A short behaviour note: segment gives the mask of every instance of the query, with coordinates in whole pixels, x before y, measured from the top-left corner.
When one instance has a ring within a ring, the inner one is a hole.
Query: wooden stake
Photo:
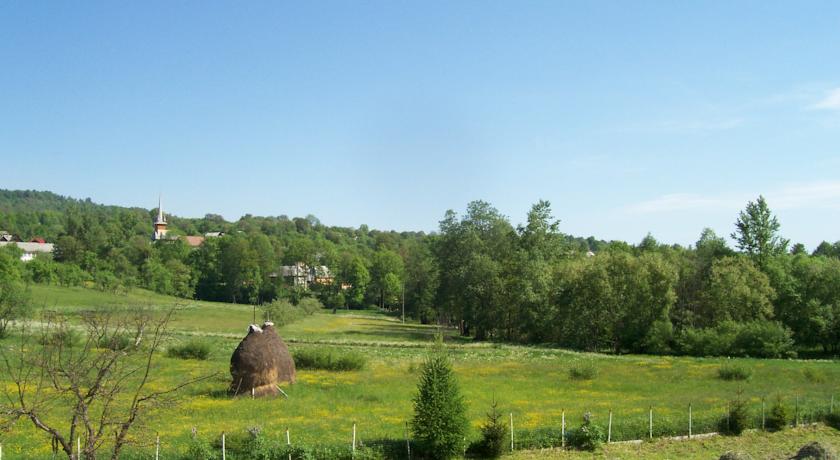
[[[81,460],[81,450],[80,437],[77,437],[77,459],[80,460]]]
[[[608,431],[608,435],[607,444],[611,443],[611,433],[612,427],[613,413],[611,409],[609,412]]]
[[[514,414],[510,413],[510,430],[511,448],[511,452],[515,451],[514,450],[514,432],[513,419],[513,415]]]
[[[353,456],[355,455],[356,445],[356,423],[353,423],[352,443],[352,450]]]
[[[565,449],[565,429],[566,425],[565,416],[565,410],[562,410],[562,416],[561,414],[562,419],[561,424],[561,447]]]
[[[226,456],[225,439],[225,434],[223,431],[222,436],[222,460],[226,460]]]
[[[286,433],[287,446],[290,446],[290,434],[289,429],[287,426]],[[288,455],[289,459],[290,460],[292,460],[292,457],[291,450]]]
[[[410,444],[408,433],[408,424],[406,421],[405,426],[405,434],[408,460],[410,460],[411,459],[411,455]]]
[[[649,439],[652,439],[653,427],[653,413],[652,406],[650,406],[649,411]]]
[[[766,403],[765,398],[762,398],[762,431],[766,430]]]
[[[690,440],[692,437],[692,406],[690,403],[688,408],[689,412],[689,430],[688,435]]]
[[[799,398],[797,395],[796,399],[795,410],[795,421],[794,425],[795,427],[799,425]]]
[[[155,452],[155,460],[159,460],[160,446],[160,439],[159,435],[156,435]]]

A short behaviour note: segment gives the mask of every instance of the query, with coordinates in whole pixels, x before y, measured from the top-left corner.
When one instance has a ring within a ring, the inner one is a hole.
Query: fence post
[[[766,432],[766,403],[765,398],[762,398],[762,430]]]
[[[222,436],[222,460],[226,460],[225,438],[225,434],[223,431]]]
[[[797,396],[795,401],[795,414],[794,427],[800,426],[799,425],[799,397]]]
[[[405,433],[407,452],[408,460],[412,459],[411,458],[410,443],[408,433],[408,424],[406,421],[405,426]]]
[[[563,409],[561,413],[561,443],[561,447],[565,449],[565,429],[566,425],[565,416],[565,410]]]
[[[692,404],[690,403],[688,408],[689,412],[689,429],[688,434],[690,440],[692,437]]]
[[[833,413],[834,411],[834,395],[831,395],[830,404],[830,413]]]
[[[155,451],[155,460],[159,460],[160,446],[160,439],[159,434],[156,434]]]
[[[510,416],[510,428],[511,448],[511,452],[515,451],[514,450],[514,434],[513,415],[511,411]]]
[[[612,427],[613,413],[611,409],[609,412],[608,431],[608,435],[607,444],[611,443],[611,433]]]
[[[352,440],[352,452],[353,456],[355,456],[356,444],[356,424],[354,421],[353,425]]]
[[[290,432],[288,426],[286,429],[286,436],[287,446],[289,446],[291,445],[290,440]],[[292,459],[291,449],[289,449],[289,453],[288,456],[289,460],[293,460]]]
[[[653,438],[652,433],[653,435],[653,413],[652,406],[650,406],[649,411],[649,439]]]
[[[77,459],[80,460],[81,460],[81,450],[80,437],[77,437]]]

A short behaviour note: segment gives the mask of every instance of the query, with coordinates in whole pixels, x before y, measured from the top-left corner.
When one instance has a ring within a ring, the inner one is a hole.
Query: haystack
[[[274,395],[278,394],[277,384],[281,382],[294,383],[296,375],[294,361],[286,345],[276,332],[273,323],[267,322],[261,327],[251,324],[248,334],[240,343],[231,357],[230,368],[232,379],[230,391],[233,395],[250,394],[257,396]]]

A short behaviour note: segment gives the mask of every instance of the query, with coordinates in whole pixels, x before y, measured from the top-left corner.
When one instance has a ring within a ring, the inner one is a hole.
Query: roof
[[[34,253],[34,252],[47,253],[52,253],[54,248],[54,244],[50,243],[36,243],[30,242],[26,243],[22,242],[12,242],[0,241],[0,246],[3,246],[11,244],[16,246],[25,252]]]
[[[32,243],[42,243],[40,244],[46,243],[45,239],[41,238],[33,238],[29,241]]]
[[[207,232],[206,234],[205,232],[205,237],[218,237],[223,236],[226,234],[223,232]]]
[[[184,239],[188,246],[195,247],[201,246],[204,242],[206,237],[199,236],[185,236]]]

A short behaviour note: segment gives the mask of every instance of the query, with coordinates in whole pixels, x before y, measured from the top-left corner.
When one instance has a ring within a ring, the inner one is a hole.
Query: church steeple
[[[154,232],[152,236],[152,240],[159,240],[164,239],[167,232],[167,224],[163,210],[162,205],[162,199],[159,194],[159,200],[158,213],[157,217],[154,222]]]

